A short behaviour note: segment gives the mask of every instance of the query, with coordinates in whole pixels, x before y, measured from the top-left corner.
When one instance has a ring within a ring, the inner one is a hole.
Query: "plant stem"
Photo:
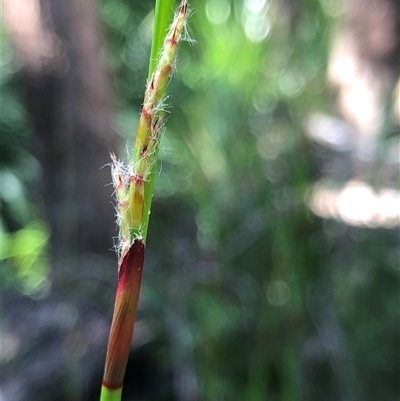
[[[119,243],[118,282],[114,310],[109,339],[100,401],[120,401],[124,376],[129,354],[137,308],[143,267],[145,248],[158,154],[160,137],[164,124],[163,102],[187,16],[187,0],[183,0],[164,40],[163,40],[173,13],[173,0],[156,0],[156,6],[148,85],[147,86],[135,141],[132,164],[127,168],[112,155],[112,177],[117,201],[118,221],[120,232]]]
[[[161,51],[166,33],[173,15],[175,0],[156,0],[154,21],[152,42],[150,60],[148,74],[148,80],[150,80],[151,76],[156,68],[158,57]]]
[[[131,225],[131,240],[139,235],[146,240],[148,229],[149,218],[158,156],[160,134],[164,124],[163,99],[171,73],[180,37],[184,26],[186,15],[186,1],[182,2],[178,13],[168,32],[167,36],[163,42],[172,11],[173,1],[169,0],[156,2],[156,9],[155,18],[161,21],[153,37],[149,74],[149,79],[138,129],[133,156],[133,165],[138,181],[131,183],[131,201],[136,202],[137,209],[133,208],[133,218],[139,217],[138,221]]]

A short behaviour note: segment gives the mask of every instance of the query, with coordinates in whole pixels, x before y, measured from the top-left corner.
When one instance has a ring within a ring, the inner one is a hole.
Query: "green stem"
[[[121,401],[122,391],[122,389],[114,390],[110,390],[107,388],[103,386],[102,386],[101,390],[100,401]]]
[[[170,76],[186,18],[187,0],[182,0],[179,10],[167,34],[167,30],[173,16],[173,8],[174,0],[156,0],[156,6],[148,83],[138,127],[133,154],[133,161],[128,177],[123,165],[112,155],[113,164],[112,171],[114,187],[118,203],[120,234],[118,283],[105,365],[100,401],[121,401],[123,381],[131,343],[139,296],[150,210],[157,165],[159,142],[164,116],[162,109],[162,103]]]
[[[156,67],[159,55],[162,48],[164,39],[168,28],[171,22],[174,12],[174,8],[175,0],[156,0],[154,21],[152,42],[151,51],[150,61],[148,75],[148,80],[150,79]]]
[[[149,81],[156,67],[160,52],[163,46],[165,36],[173,16],[174,12],[174,6],[175,0],[156,0],[155,11],[153,34],[150,61],[148,75],[148,79]],[[143,216],[144,214],[143,231],[143,238],[146,243],[151,206],[154,189],[154,183],[157,170],[157,163],[155,163],[152,168],[151,172],[145,185],[144,205]]]

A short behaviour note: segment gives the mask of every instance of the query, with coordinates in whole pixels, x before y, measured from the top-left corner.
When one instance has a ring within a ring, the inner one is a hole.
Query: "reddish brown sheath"
[[[114,307],[114,312],[111,327],[108,345],[103,383],[105,387],[111,390],[122,388],[125,371],[130,349],[139,296],[140,287],[143,267],[145,245],[141,239],[135,239],[128,251],[123,258],[120,265],[118,277],[118,282]]]

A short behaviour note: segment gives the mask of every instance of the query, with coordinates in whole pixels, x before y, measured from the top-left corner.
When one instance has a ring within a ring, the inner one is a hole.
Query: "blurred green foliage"
[[[49,268],[46,258],[46,246],[48,238],[48,234],[43,222],[37,220],[37,216],[28,194],[30,187],[35,183],[40,172],[39,164],[28,151],[27,143],[31,132],[29,121],[29,117],[25,111],[22,99],[22,86],[18,73],[20,66],[14,57],[11,45],[2,25],[0,33],[0,83],[1,87],[0,96],[1,111],[0,132],[0,195],[1,209],[0,232],[0,291],[15,287],[24,294],[29,295],[38,294],[47,287],[47,279]]]
[[[3,268],[1,277],[4,291],[4,286],[9,286],[16,285],[19,291],[26,295],[38,294],[39,290],[48,290],[48,281],[49,267],[46,258],[46,251],[45,247],[48,240],[48,235],[47,231],[41,222],[34,222],[11,234],[2,232],[1,240],[0,261],[11,260],[12,262],[8,267],[14,271],[8,272]]]
[[[318,173],[312,149],[303,132],[303,121],[312,112],[328,112],[333,109],[332,96],[326,85],[326,65],[333,33],[341,14],[340,2],[329,0],[286,1],[238,0],[192,0],[188,32],[195,43],[181,45],[177,69],[166,105],[171,112],[161,146],[160,174],[156,181],[139,318],[156,319],[167,339],[167,350],[159,351],[157,363],[172,370],[177,392],[186,386],[187,394],[196,394],[199,400],[291,401],[302,400],[396,400],[399,390],[399,251],[398,230],[350,227],[339,221],[317,218],[306,206],[307,196]],[[152,20],[152,2],[121,0],[102,0],[99,4],[105,33],[104,58],[112,80],[117,100],[116,130],[131,144],[136,130],[148,66]],[[20,141],[29,131],[11,72],[2,76],[6,108],[11,110],[2,124],[10,141],[1,164],[1,174],[12,174],[27,188],[30,176],[13,157],[23,150]],[[6,246],[1,256],[28,256],[18,251],[18,243],[25,235],[31,244],[30,261],[24,269],[33,269],[47,238],[43,227],[27,225],[34,219],[30,214],[16,229],[5,229]],[[1,191],[4,211],[16,203],[6,201],[7,191]],[[9,210],[15,219],[22,214]],[[37,265],[35,272],[47,272]]]

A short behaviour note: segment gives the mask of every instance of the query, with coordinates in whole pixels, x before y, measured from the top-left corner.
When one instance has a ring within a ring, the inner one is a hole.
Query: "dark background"
[[[192,0],[188,34],[196,43],[183,42],[167,102],[170,114],[161,147],[138,316],[124,388],[124,401],[201,401],[355,401],[398,400],[400,371],[399,288],[399,145],[400,97],[399,74],[400,22],[398,0]],[[1,195],[1,401],[98,400],[117,275],[117,262],[112,247],[116,233],[109,163],[111,150],[124,157],[133,144],[147,74],[154,2],[119,0],[4,0],[1,36],[1,135],[0,158]]]

